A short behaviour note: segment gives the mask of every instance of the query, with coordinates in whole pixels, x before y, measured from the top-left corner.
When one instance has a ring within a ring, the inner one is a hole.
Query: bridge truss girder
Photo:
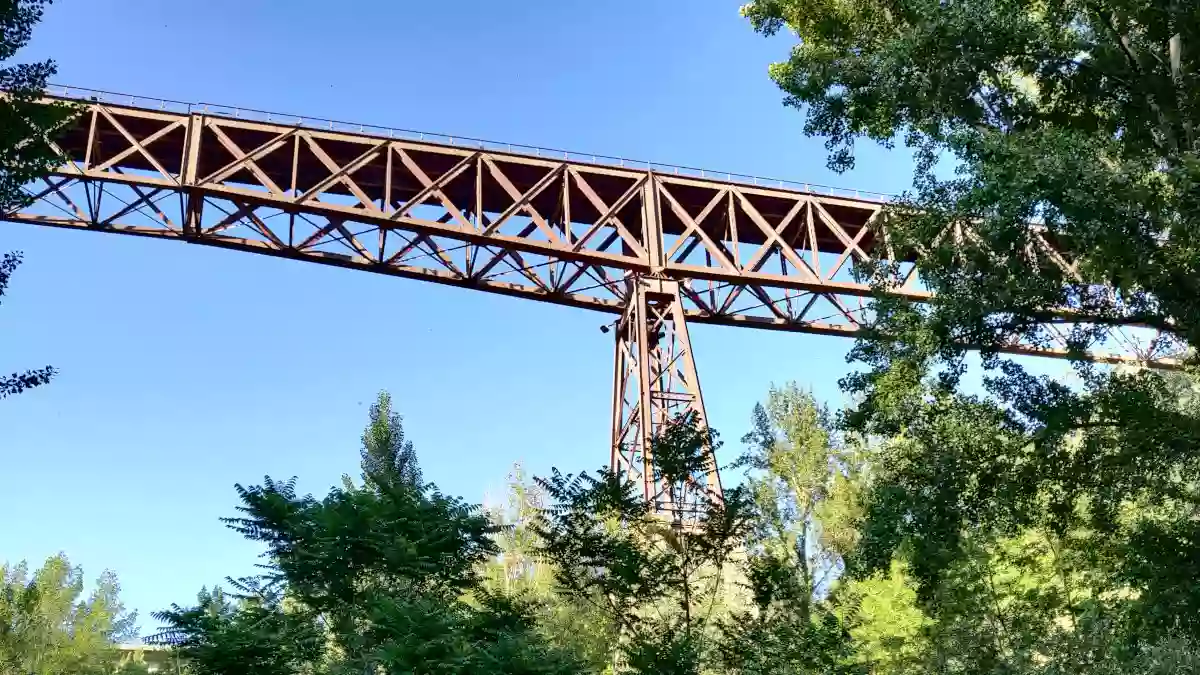
[[[613,463],[641,483],[651,502],[662,496],[644,465],[649,440],[670,411],[692,410],[705,419],[686,323],[705,323],[853,337],[863,325],[872,288],[851,277],[853,263],[888,256],[881,202],[597,163],[571,156],[553,157],[427,141],[403,132],[229,110],[218,114],[193,107],[155,110],[88,100],[79,118],[56,142],[67,161],[49,178],[29,187],[32,205],[2,218],[13,222],[172,239],[434,282],[617,314],[617,359],[613,417]],[[926,298],[913,261],[903,261],[904,277],[890,292],[917,299]],[[1145,360],[1128,336],[1115,336],[1116,353],[1094,353],[1099,361]],[[1011,353],[1064,356],[1065,332],[1057,345],[1010,345]],[[671,338],[650,348],[646,330],[661,330]],[[1035,254],[1069,266],[1044,242]],[[715,469],[703,482],[720,494]],[[622,392],[632,389],[638,394],[627,403]]]

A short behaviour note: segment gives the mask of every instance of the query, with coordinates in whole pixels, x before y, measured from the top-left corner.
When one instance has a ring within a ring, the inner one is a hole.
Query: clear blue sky
[[[54,364],[62,373],[51,385],[0,404],[0,559],[38,561],[62,549],[92,577],[106,567],[119,573],[128,605],[141,611],[144,633],[155,626],[147,612],[193,599],[199,587],[249,570],[257,551],[217,522],[235,507],[233,483],[299,475],[301,490],[321,493],[357,466],[358,439],[371,401],[379,389],[391,390],[427,475],[446,490],[476,500],[498,492],[512,463],[520,460],[533,472],[595,468],[608,460],[612,337],[599,331],[604,315],[374,275],[174,243],[2,224],[0,250],[21,249],[27,256],[0,311],[0,370]],[[784,107],[765,70],[785,55],[791,40],[756,36],[738,14],[738,0],[607,0],[603,2],[446,0],[439,2],[269,0],[57,0],[19,59],[56,58],[61,84],[190,101],[204,101],[892,192],[910,184],[908,156],[864,148],[858,172],[836,177],[825,170],[822,141],[803,138],[800,114]],[[798,380],[835,404],[848,340],[696,326],[693,335],[711,422],[726,438],[725,460],[738,451],[751,408],[772,381]]]

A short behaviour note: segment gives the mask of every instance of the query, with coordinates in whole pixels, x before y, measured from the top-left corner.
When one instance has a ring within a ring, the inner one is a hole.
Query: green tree
[[[133,639],[136,634],[136,614],[126,612],[119,598],[120,587],[115,574],[106,571],[97,579],[91,592],[85,597],[83,571],[61,554],[48,559],[42,567],[31,574],[24,563],[13,566],[0,566],[0,672],[16,675],[100,675],[116,668],[119,658],[116,645]]]
[[[500,553],[485,565],[485,573],[489,586],[500,592],[525,592],[544,593],[551,589],[553,582],[552,572],[546,562],[537,556],[538,544],[537,533],[533,528],[537,515],[545,506],[545,492],[527,477],[523,467],[517,463],[506,478],[506,498],[503,504],[484,504],[487,515],[498,528],[495,538]]]
[[[833,593],[834,610],[846,626],[854,647],[851,659],[865,667],[873,675],[920,675],[937,671],[928,667],[931,649],[927,638],[932,622],[918,604],[915,589],[902,561],[894,560],[889,570],[881,570],[863,578],[842,578]]]
[[[690,674],[701,673],[712,645],[712,630],[718,619],[708,610],[721,590],[721,577],[748,525],[748,501],[741,490],[731,490],[723,503],[704,492],[696,493],[698,513],[653,513],[627,478],[605,468],[594,473],[563,474],[556,470],[550,477],[536,479],[550,500],[535,529],[542,543],[541,554],[552,563],[561,592],[578,603],[587,603],[605,614],[617,633],[613,666],[621,673]],[[690,478],[706,470],[704,448],[717,446],[716,433],[698,426],[693,418],[685,418],[670,427],[655,440],[656,477],[674,504],[680,504]]]
[[[1098,489],[1061,508],[1055,487],[1030,490],[1024,477],[1046,468],[1027,466],[1031,460],[1018,438],[1004,446],[997,444],[994,424],[980,407],[956,410],[948,406],[929,411],[908,428],[909,439],[893,444],[881,458],[876,485],[864,529],[857,571],[870,573],[900,555],[916,582],[920,605],[936,623],[925,631],[937,661],[964,664],[958,671],[944,667],[944,672],[992,672],[1036,663],[1053,655],[1083,671],[1115,653],[1134,653],[1166,631],[1191,631],[1188,537],[1162,539],[1161,532],[1188,531],[1191,509],[1166,508],[1149,499],[1107,502],[1105,482],[1123,480],[1125,476],[1096,475]]]
[[[859,403],[843,420],[848,430],[889,440],[872,487],[855,575],[883,572],[901,555],[942,645],[957,643],[936,666],[973,672],[1059,667],[1099,670],[1108,659],[1132,665],[1166,634],[1200,637],[1195,586],[1200,520],[1200,420],[1189,377],[1141,369],[1110,369],[1076,360],[1076,383],[1035,376],[999,351],[1015,342],[1044,346],[1061,330],[1074,358],[1118,328],[1155,335],[1142,354],[1193,357],[1200,329],[1197,179],[1200,7],[1171,0],[961,0],[848,0],[841,2],[758,0],[742,8],[757,29],[769,34],[788,26],[800,39],[787,60],[770,69],[790,104],[806,110],[806,132],[826,137],[835,169],[851,166],[856,138],[889,144],[901,138],[917,151],[914,187],[882,217],[897,259],[920,259],[922,280],[936,297],[920,305],[881,295],[874,303],[874,322],[850,356],[865,367],[842,382]],[[968,395],[961,390],[968,345],[982,351],[984,394]],[[990,634],[955,618],[981,601],[993,606]],[[894,265],[859,270],[881,286],[896,278]],[[953,162],[955,171],[939,173],[938,160]],[[994,581],[1015,573],[1008,590]]]
[[[722,652],[725,668],[732,673],[841,672],[853,671],[852,645],[844,618],[829,601],[829,593],[844,566],[842,557],[855,547],[864,469],[864,452],[838,434],[827,408],[793,382],[781,388],[771,387],[766,403],[754,406],[752,431],[743,438],[748,450],[737,463],[748,468],[746,482],[755,506],[754,524],[747,541],[747,584],[753,591],[753,607],[732,614],[726,627]]]
[[[538,526],[545,557],[552,562],[561,591],[580,603],[589,603],[607,615],[617,630],[615,668],[619,673],[692,674],[713,672],[770,675],[801,672],[822,673],[854,672],[849,653],[850,642],[840,618],[829,611],[817,616],[812,609],[812,588],[798,572],[795,556],[781,550],[773,533],[766,539],[751,537],[756,515],[751,493],[744,485],[726,492],[722,501],[700,491],[698,514],[653,513],[628,479],[605,469],[592,474],[564,475],[558,472],[539,482],[552,501]],[[669,425],[654,441],[652,450],[661,489],[675,504],[694,478],[706,470],[706,448],[718,446],[716,432],[698,427],[694,418],[684,417]],[[794,552],[794,541],[787,541],[788,551]]]
[[[370,408],[369,417],[370,421],[363,435],[361,452],[363,476],[368,485],[375,485],[376,480],[385,477],[389,480],[399,480],[415,486],[421,484],[422,476],[412,443],[406,440],[401,417],[392,410],[390,393],[380,392],[375,403]]]
[[[311,664],[323,662],[325,640],[318,623],[307,613],[285,610],[282,594],[276,589],[265,588],[251,581],[247,583],[230,580],[231,585],[243,592],[232,597],[226,595],[219,587],[212,590],[200,589],[195,606],[184,608],[177,605],[154,614],[154,618],[169,628],[149,639],[152,643],[172,645],[188,665],[189,673],[197,675],[286,675],[302,672]]]
[[[539,514],[547,505],[544,490],[529,478],[520,464],[514,466],[507,479],[507,498],[504,504],[487,507],[488,516],[498,528],[495,538],[499,551],[497,556],[485,563],[483,583],[488,592],[508,596],[517,596],[532,603],[539,631],[553,644],[572,652],[594,672],[603,672],[610,664],[615,636],[611,621],[593,606],[570,597],[558,588],[552,564],[538,555],[543,543],[538,536],[536,528]]]
[[[843,441],[827,408],[816,401],[811,392],[803,390],[794,382],[779,388],[771,387],[765,406],[757,403],[753,413],[753,430],[743,438],[749,449],[738,463],[750,469],[747,479],[758,512],[751,542],[753,547],[775,558],[794,571],[800,595],[797,599],[802,614],[809,614],[811,605],[843,569],[843,556],[856,547],[858,519],[861,509],[860,494],[865,472],[864,450]]]
[[[261,486],[237,487],[240,516],[224,519],[229,527],[266,547],[267,572],[259,579],[241,581],[243,591],[236,604],[202,602],[196,607],[172,609],[160,615],[167,625],[162,638],[185,646],[184,654],[199,672],[247,672],[257,662],[274,673],[500,673],[554,675],[582,672],[573,655],[548,644],[536,629],[530,602],[493,593],[482,586],[480,571],[498,552],[494,539],[497,529],[478,507],[439,493],[435,487],[412,480],[416,456],[395,434],[385,446],[364,442],[363,487],[333,488],[323,500],[296,494],[294,481],[280,482],[266,478]],[[384,405],[375,408],[367,434],[394,420]],[[392,450],[407,451],[408,471],[398,471]],[[384,448],[384,453],[371,454],[371,447]]]

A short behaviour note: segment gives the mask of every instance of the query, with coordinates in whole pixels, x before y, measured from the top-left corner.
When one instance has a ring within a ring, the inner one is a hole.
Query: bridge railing
[[[46,90],[47,95],[60,98],[104,103],[185,114],[195,113],[237,119],[295,126],[319,130],[366,134],[413,141],[516,154],[641,170],[650,170],[660,174],[730,182],[767,188],[781,188],[852,199],[886,202],[896,198],[891,194],[765,177],[590,153],[586,153],[521,144],[492,141],[478,138],[295,115],[202,102],[188,102],[159,98],[138,96],[64,85],[49,85]]]

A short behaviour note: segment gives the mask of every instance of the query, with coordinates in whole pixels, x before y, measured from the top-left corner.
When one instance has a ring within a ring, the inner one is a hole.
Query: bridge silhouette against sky
[[[659,510],[674,508],[651,472],[650,439],[676,415],[692,412],[705,424],[704,404],[687,326],[692,322],[853,337],[866,319],[871,288],[851,277],[854,262],[891,257],[880,215],[887,196],[633,161],[218,106],[148,99],[60,86],[49,96],[81,102],[84,111],[57,141],[66,162],[52,176],[28,187],[33,204],[2,219],[14,222],[162,238],[357,269],[606,312],[616,317],[603,328],[615,334],[611,465],[636,481]],[[1091,352],[1097,362],[1145,361],[1143,342],[1124,330]],[[890,292],[916,299],[928,298],[911,259],[900,262],[902,280]],[[1012,344],[1006,352],[1047,356],[1066,355],[1066,331],[1052,347]],[[716,462],[696,487],[722,494]],[[1048,244],[1035,254],[1070,267]]]

